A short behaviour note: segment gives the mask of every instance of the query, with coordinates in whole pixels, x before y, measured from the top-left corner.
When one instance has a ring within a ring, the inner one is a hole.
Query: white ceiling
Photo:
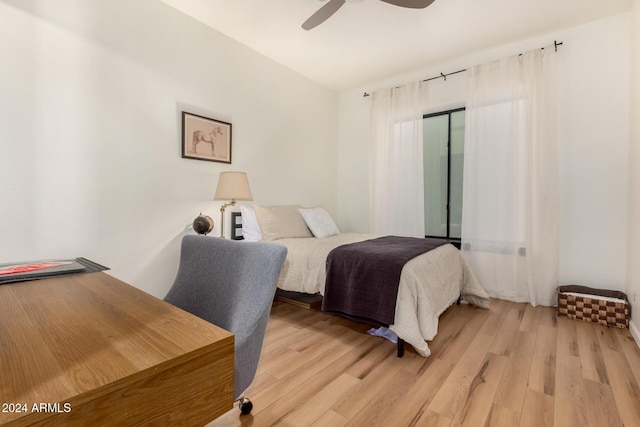
[[[338,91],[359,87],[400,73],[417,69],[491,47],[555,31],[629,10],[633,0],[438,0],[425,9],[406,9],[375,0],[347,3],[331,18],[310,31],[303,30],[300,25],[325,3],[320,0],[161,0],[243,44],[319,83],[328,88]]]

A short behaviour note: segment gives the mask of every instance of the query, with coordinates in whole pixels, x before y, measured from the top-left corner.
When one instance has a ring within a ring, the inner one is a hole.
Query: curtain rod
[[[428,78],[422,80],[422,82],[425,82],[437,79],[442,78],[446,81],[447,76],[453,75],[467,71],[467,68],[448,73],[440,73],[440,75]],[[563,45],[563,42],[558,42],[554,40],[554,48],[557,53],[558,47],[559,46]],[[369,93],[365,92],[362,97],[367,97],[371,95]],[[543,50],[544,48],[545,47],[540,48]],[[522,56],[522,53],[518,54]]]

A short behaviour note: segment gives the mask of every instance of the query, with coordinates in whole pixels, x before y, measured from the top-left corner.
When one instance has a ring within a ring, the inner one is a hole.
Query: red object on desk
[[[35,271],[67,264],[70,264],[70,262],[57,262],[51,261],[49,262],[44,262],[29,264],[23,264],[11,266],[0,268],[0,276],[5,275],[24,273],[28,272]]]

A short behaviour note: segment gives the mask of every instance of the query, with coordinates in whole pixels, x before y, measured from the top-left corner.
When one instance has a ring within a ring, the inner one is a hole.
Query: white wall
[[[631,100],[630,119],[629,170],[629,209],[628,216],[629,220],[627,266],[627,287],[626,292],[632,303],[632,319],[631,330],[636,341],[640,344],[640,261],[640,213],[640,119],[640,75],[640,31],[640,1],[634,1],[632,9],[632,41],[630,50],[632,59],[631,70]]]
[[[338,166],[338,216],[341,226],[356,231],[368,232],[368,142],[370,98],[362,98],[363,91],[371,91],[458,70],[474,64],[487,62],[550,44],[555,40],[565,43],[559,49],[559,144],[561,212],[560,249],[560,278],[562,284],[577,283],[595,287],[624,290],[626,281],[627,221],[627,159],[629,143],[630,13],[625,13],[563,31],[517,42],[459,59],[454,62],[435,65],[341,94],[340,99]],[[465,73],[429,82],[430,100],[425,113],[463,106],[465,95]]]
[[[1,0],[0,5],[0,200],[0,262],[83,256],[112,268],[109,273],[157,296],[163,296],[176,275],[180,240],[192,220],[202,211],[216,221],[215,235],[219,235],[219,203],[212,200],[219,172],[229,170],[247,171],[256,203],[324,203],[332,212],[336,209],[337,95],[218,33],[156,0],[31,0]],[[233,165],[180,158],[180,113],[182,109],[233,123]]]

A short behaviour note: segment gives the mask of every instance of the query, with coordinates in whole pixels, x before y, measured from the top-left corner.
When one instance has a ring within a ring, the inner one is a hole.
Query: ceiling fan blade
[[[407,8],[413,8],[418,9],[425,8],[436,0],[381,0],[382,1],[394,5]]]
[[[331,0],[323,6],[310,17],[302,24],[302,28],[306,30],[310,30],[323,22],[333,15],[338,10],[345,4],[345,0]]]

